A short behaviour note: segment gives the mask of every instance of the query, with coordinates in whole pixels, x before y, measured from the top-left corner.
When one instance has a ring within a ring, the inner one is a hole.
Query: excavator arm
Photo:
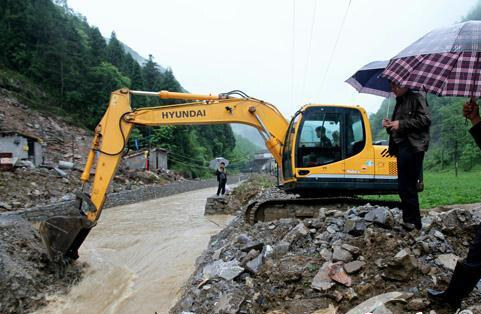
[[[266,102],[248,97],[240,92],[234,92],[242,98],[233,98],[232,93],[216,95],[202,95],[162,91],[158,92],[131,91],[127,89],[121,89],[112,93],[108,107],[96,129],[92,144],[81,179],[84,185],[90,181],[90,174],[96,159],[95,175],[90,190],[90,194],[82,192],[78,194],[77,199],[79,213],[78,217],[64,216],[50,218],[40,225],[40,233],[51,258],[61,255],[74,259],[78,258],[77,251],[93,226],[97,223],[104,205],[107,191],[119,165],[131,131],[135,125],[147,126],[239,123],[249,125],[256,128],[265,140],[267,149],[271,152],[278,165],[282,165],[282,146],[288,127],[288,122],[274,106]],[[159,97],[163,99],[173,99],[194,100],[189,103],[137,109],[133,111],[129,102],[132,95],[151,96]]]

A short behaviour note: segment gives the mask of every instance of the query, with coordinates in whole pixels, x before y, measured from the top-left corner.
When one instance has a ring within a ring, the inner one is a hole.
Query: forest
[[[69,121],[93,130],[105,111],[111,92],[122,87],[138,90],[156,91],[160,90],[185,91],[170,68],[164,69],[157,64],[152,55],[142,64],[135,60],[113,31],[109,39],[104,38],[97,27],[89,25],[87,19],[69,8],[65,0],[3,0],[0,9],[0,68],[9,81],[16,75],[20,81],[28,81],[43,91],[37,95],[30,91],[22,92],[22,101],[39,110],[47,111],[67,117]],[[242,163],[247,159],[246,155],[240,156],[234,152],[236,141],[230,125],[213,125],[211,126],[183,126],[134,129],[129,144],[129,149],[142,149],[148,147],[161,147],[170,150],[170,167],[192,177],[201,177],[209,174],[208,161],[217,156],[222,156]],[[133,98],[133,107],[164,105],[171,102],[164,100],[142,97]]]

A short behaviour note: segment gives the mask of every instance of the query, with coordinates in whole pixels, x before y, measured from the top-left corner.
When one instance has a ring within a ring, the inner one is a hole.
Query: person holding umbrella
[[[429,129],[431,122],[429,110],[424,96],[391,82],[391,87],[393,92],[396,96],[396,103],[392,117],[392,119],[383,119],[382,125],[387,131],[389,135],[389,153],[397,157],[398,177],[398,185],[399,195],[401,199],[401,207],[403,214],[403,226],[408,230],[416,229],[420,230],[422,227],[418,195],[418,180],[422,169],[424,154],[427,150],[429,145]]]
[[[227,179],[227,175],[225,167],[225,162],[221,162],[219,167],[216,171],[216,173],[218,184],[218,189],[216,194],[217,196],[221,195],[224,196],[226,187]]]
[[[439,291],[432,289],[428,289],[427,294],[430,299],[435,302],[449,305],[455,308],[459,308],[462,300],[470,294],[481,278],[481,223],[477,229],[476,235],[470,246],[466,259],[457,263],[448,287],[445,291]],[[477,144],[481,149],[481,122],[478,106],[472,98],[471,102],[464,105],[463,112],[465,117],[470,120],[473,126],[469,131]]]

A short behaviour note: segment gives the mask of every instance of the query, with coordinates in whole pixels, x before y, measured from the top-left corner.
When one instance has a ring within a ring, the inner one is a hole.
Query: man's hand
[[[391,123],[390,119],[384,118],[382,121],[382,126],[383,128],[387,128],[390,124]]]
[[[399,121],[397,120],[393,121],[391,121],[388,126],[392,131],[398,131],[399,129]]]
[[[479,113],[479,107],[474,100],[470,100],[472,101],[466,103],[463,108],[463,113],[464,117],[465,117],[471,121],[472,125],[474,125],[480,122],[481,121]]]

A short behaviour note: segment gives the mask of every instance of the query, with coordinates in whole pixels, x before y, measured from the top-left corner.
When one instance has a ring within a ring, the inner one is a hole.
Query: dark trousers
[[[219,181],[217,193],[215,194],[220,195],[218,194],[224,195],[225,193],[226,181]]]
[[[481,223],[477,228],[476,234],[474,240],[471,242],[467,257],[464,261],[464,263],[471,267],[481,267]]]
[[[398,190],[401,201],[401,207],[403,214],[403,221],[406,223],[413,223],[418,229],[421,228],[421,219],[417,187],[417,182],[422,171],[422,167],[424,155],[424,152],[416,152],[412,146],[406,141],[399,144],[399,149],[397,158],[398,174]]]

